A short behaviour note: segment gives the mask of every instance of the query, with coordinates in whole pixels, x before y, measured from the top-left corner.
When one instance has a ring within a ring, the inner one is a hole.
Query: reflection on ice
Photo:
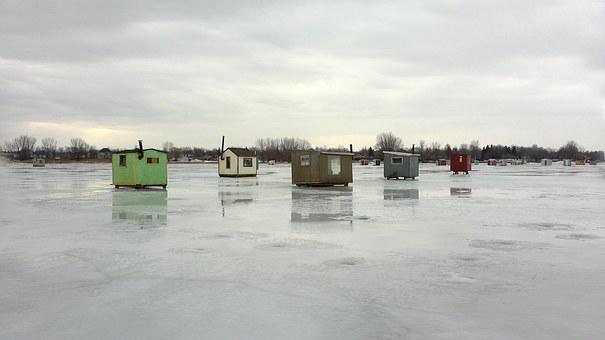
[[[219,191],[219,197],[222,206],[234,205],[239,204],[248,204],[254,202],[254,196],[252,192],[230,191]]]
[[[167,225],[167,190],[115,190],[112,196],[112,221],[115,223],[126,223],[144,226],[150,226]]]
[[[241,177],[237,178],[229,177],[220,177],[219,180],[219,188],[222,187],[251,187],[258,186],[259,184],[258,179],[255,177]]]
[[[353,209],[353,195],[352,188],[348,187],[341,188],[298,188],[292,189],[291,225],[293,230],[307,232],[342,231],[352,231]]]
[[[384,188],[383,195],[384,200],[419,200],[419,189],[390,189]]]
[[[472,192],[472,189],[470,188],[459,188],[451,187],[450,190],[450,195],[453,196],[460,196],[464,197],[466,196],[470,196]]]
[[[225,208],[231,206],[246,205],[252,203],[256,198],[256,191],[253,192],[246,190],[247,188],[238,189],[240,188],[234,188],[228,191],[224,191],[222,190],[218,192],[218,196],[221,203],[222,210],[222,216],[225,217]]]

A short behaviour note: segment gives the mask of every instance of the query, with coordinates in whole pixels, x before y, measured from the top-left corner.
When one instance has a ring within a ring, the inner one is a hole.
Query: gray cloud
[[[221,134],[228,134],[233,144],[250,145],[260,136],[294,135],[309,139],[314,144],[345,144],[372,145],[376,132],[394,130],[409,144],[422,139],[465,144],[473,138],[488,143],[560,145],[571,138],[590,148],[605,148],[605,116],[603,112],[605,85],[605,4],[592,1],[536,2],[512,1],[496,5],[483,2],[432,1],[396,4],[389,2],[194,2],[77,2],[42,2],[16,1],[0,3],[0,116],[8,123],[0,127],[0,137],[5,139],[19,133],[49,134],[64,140],[79,132],[98,145],[120,146],[141,136],[155,145],[169,139],[178,144],[214,145]]]

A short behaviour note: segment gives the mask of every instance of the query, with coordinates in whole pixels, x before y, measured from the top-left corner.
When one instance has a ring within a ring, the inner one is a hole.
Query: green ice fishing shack
[[[150,186],[160,186],[166,189],[167,183],[167,156],[166,152],[155,149],[143,149],[142,142],[143,141],[139,140],[139,149],[121,151],[112,153],[112,178],[113,184],[116,188],[123,187],[127,187],[142,188]]]

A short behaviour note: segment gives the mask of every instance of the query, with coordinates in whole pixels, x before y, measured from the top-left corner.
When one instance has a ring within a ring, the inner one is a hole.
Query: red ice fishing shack
[[[450,171],[454,172],[454,174],[458,174],[460,172],[465,172],[467,175],[471,169],[471,155],[462,153],[452,153],[450,157]]]

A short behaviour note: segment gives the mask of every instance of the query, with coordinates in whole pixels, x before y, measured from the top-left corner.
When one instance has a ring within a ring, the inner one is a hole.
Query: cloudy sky
[[[339,145],[371,146],[380,131],[394,131],[408,145],[422,140],[458,144],[477,139],[481,142],[526,145],[537,144],[556,147],[571,139],[586,147],[605,149],[605,1],[400,1],[395,2],[366,1],[50,1],[0,0],[0,142],[24,133],[40,137],[52,136],[65,145],[70,137],[82,137],[95,146],[130,147],[141,137],[147,146],[160,146],[164,140],[179,145],[217,146],[223,133],[229,145],[252,146],[259,136],[297,136],[308,140],[314,145]]]

